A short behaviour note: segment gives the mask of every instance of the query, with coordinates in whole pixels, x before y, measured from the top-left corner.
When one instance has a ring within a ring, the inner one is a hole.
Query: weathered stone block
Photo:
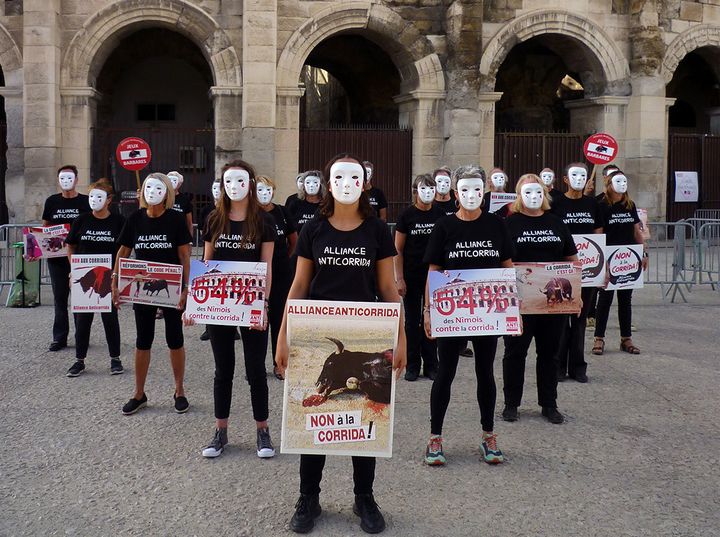
[[[687,21],[691,21],[698,22],[702,20],[703,16],[703,8],[702,4],[695,2],[686,1],[682,1],[680,7],[680,18]]]

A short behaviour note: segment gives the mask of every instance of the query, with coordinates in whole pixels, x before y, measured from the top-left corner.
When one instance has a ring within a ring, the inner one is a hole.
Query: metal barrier
[[[720,220],[720,209],[696,209],[693,214],[693,218],[697,219],[714,220]]]
[[[720,221],[703,224],[700,229],[697,240],[698,261],[696,269],[699,284],[709,284],[714,291],[720,289]]]
[[[682,288],[690,293],[692,285],[696,282],[695,270],[696,266],[696,250],[695,229],[691,223],[683,222],[657,222],[648,224],[651,238],[647,241],[648,247],[648,269],[643,277],[646,285],[660,285],[663,298],[667,298],[672,292],[671,302],[675,301],[676,295],[679,293],[684,302],[688,302]]]
[[[698,237],[700,228],[705,224],[710,223],[720,223],[720,219],[704,218],[692,217],[694,218],[683,219],[678,222],[687,223],[692,225],[695,231],[695,236]]]
[[[16,251],[13,247],[14,244],[23,241],[22,229],[32,224],[5,224],[0,227],[0,296],[4,290],[5,286],[11,285],[15,280],[15,257]],[[49,274],[46,263],[41,260],[41,270],[40,279],[41,285],[50,285]]]

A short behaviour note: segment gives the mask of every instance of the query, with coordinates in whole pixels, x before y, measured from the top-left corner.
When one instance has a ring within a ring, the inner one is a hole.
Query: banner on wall
[[[675,202],[697,202],[699,197],[699,184],[697,171],[675,171]]]

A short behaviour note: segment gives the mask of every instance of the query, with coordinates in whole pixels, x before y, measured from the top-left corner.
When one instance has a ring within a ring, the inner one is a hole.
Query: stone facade
[[[364,36],[384,49],[401,76],[401,91],[394,99],[399,109],[399,122],[413,127],[413,172],[426,172],[442,164],[476,162],[492,168],[496,102],[502,97],[495,87],[498,70],[513,46],[539,36],[558,35],[571,44],[565,62],[581,74],[585,88],[584,99],[568,103],[573,131],[586,132],[606,130],[617,135],[622,147],[619,163],[637,182],[633,192],[639,204],[649,208],[653,217],[662,219],[665,211],[668,125],[666,86],[684,56],[701,47],[720,47],[720,8],[716,1],[624,0],[364,0],[336,1],[284,0],[13,0],[0,7],[0,61],[6,86],[1,89],[8,122],[8,166],[6,183],[11,222],[38,219],[43,200],[54,187],[56,166],[68,162],[76,163],[85,183],[90,173],[90,132],[97,118],[98,91],[96,83],[104,63],[121,40],[139,29],[162,28],[178,32],[198,45],[213,74],[208,99],[212,99],[217,164],[240,154],[264,173],[277,177],[282,195],[290,192],[297,169],[299,136],[299,103],[304,91],[298,85],[306,58],[322,41],[345,31]]]

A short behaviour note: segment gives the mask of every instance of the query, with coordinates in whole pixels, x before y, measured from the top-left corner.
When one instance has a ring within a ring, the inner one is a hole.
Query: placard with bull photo
[[[521,314],[579,314],[582,305],[581,298],[581,282],[582,266],[580,261],[573,262],[533,263],[514,263],[517,276],[517,283],[521,300],[520,309]]]
[[[181,297],[182,281],[182,273],[183,269],[181,265],[177,265],[124,258],[120,258],[119,262],[118,285],[120,302],[142,304],[161,307],[177,307]]]
[[[202,261],[192,260],[190,267],[189,292],[185,316],[203,324],[239,326],[263,325],[265,311],[267,264],[263,262]]]
[[[503,269],[479,269],[439,271],[429,271],[429,282],[431,333],[434,337],[460,337],[494,335],[512,335],[522,333],[519,306],[520,302],[517,287],[515,270],[510,268]]]
[[[397,343],[401,304],[379,303],[288,300],[287,327],[289,358],[284,385],[283,423],[280,452],[287,453],[392,457],[395,384],[392,363]]]
[[[102,313],[112,311],[112,255],[71,255],[71,304],[73,313]]]
[[[68,254],[67,246],[64,242],[70,231],[70,224],[60,224],[51,226],[26,227],[23,229],[24,254],[26,258],[34,259],[39,258],[51,258],[66,257]]]
[[[639,244],[632,245],[606,246],[607,268],[607,281],[606,290],[612,290],[642,288],[644,284],[643,270],[642,266],[643,250],[643,245]]]
[[[605,253],[606,239],[605,234],[575,234],[573,237],[578,253],[578,258],[582,266],[582,287],[603,287],[605,283],[607,266]]]

